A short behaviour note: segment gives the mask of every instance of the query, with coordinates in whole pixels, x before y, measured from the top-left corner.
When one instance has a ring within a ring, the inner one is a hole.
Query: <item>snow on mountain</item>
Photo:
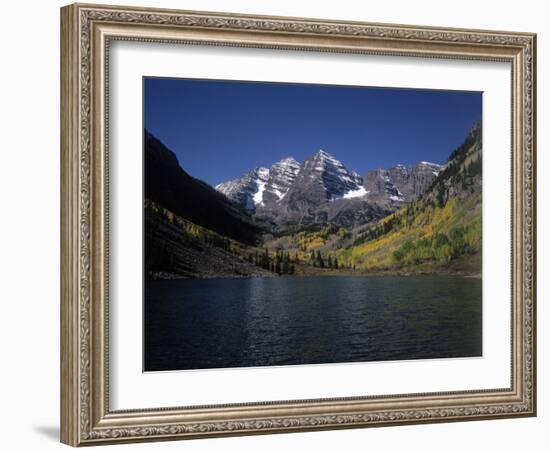
[[[239,178],[216,185],[215,189],[224,194],[232,200],[240,204],[249,210],[253,211],[258,207],[264,206],[278,201],[284,197],[290,187],[294,182],[301,167],[300,163],[290,156],[276,163],[270,168],[259,167]]]
[[[227,196],[230,199],[240,204],[247,209],[253,211],[262,200],[264,190],[270,174],[269,168],[260,167],[254,169],[246,174],[239,178],[215,185],[215,189]]]
[[[253,203],[255,206],[262,203],[263,198],[263,194],[265,190],[266,184],[267,183],[261,180],[259,178],[256,182],[258,190],[257,191],[252,197]]]
[[[438,169],[441,169],[442,165],[435,163],[424,161],[422,161],[418,164],[431,167]]]
[[[342,198],[346,199],[353,198],[358,198],[363,197],[369,193],[363,186],[360,186],[359,188],[355,190],[349,191],[345,194],[344,194]]]
[[[431,170],[431,171],[434,176],[438,176],[445,167],[446,166],[435,163],[424,161],[422,161],[418,164],[425,167],[429,170]]]
[[[276,163],[270,168],[270,175],[266,184],[261,203],[265,206],[279,201],[285,196],[295,180],[301,168],[301,164],[297,160],[292,157],[288,157]]]
[[[304,162],[287,194],[275,205],[268,209],[273,220],[278,220],[283,217],[303,223],[310,221],[314,221],[317,213],[323,214],[321,210],[335,200],[344,198],[347,194],[350,198],[365,195],[362,184],[362,178],[356,173],[347,169],[340,161],[324,150],[319,150]]]
[[[413,166],[407,166],[400,164],[392,168],[384,169],[377,169],[369,171],[364,178],[364,187],[371,192],[371,198],[379,202],[389,201],[398,202],[405,202],[412,201],[420,195],[430,186],[433,181],[445,167],[439,164],[423,161]]]
[[[215,188],[231,199],[253,212],[262,211],[272,217],[291,215],[311,214],[312,209],[339,200],[361,199],[365,201],[391,207],[392,204],[412,201],[424,192],[445,167],[425,160],[413,166],[398,165],[388,169],[377,169],[368,172],[364,178],[347,168],[331,154],[321,149],[314,154],[302,164],[292,157],[285,158],[273,164],[270,168],[260,167],[253,170],[239,178],[219,184]]]
[[[360,190],[362,186],[363,180],[357,173],[350,171],[338,160],[330,154],[323,150],[319,150],[316,154],[305,163],[304,170],[309,169],[312,173],[308,174],[309,178],[314,178],[316,174],[320,174],[320,181],[327,193],[327,199],[332,200],[343,197],[347,194],[351,192]]]
[[[376,169],[368,172],[364,179],[364,185],[365,189],[372,193],[371,197],[374,197],[378,200],[388,199],[393,200],[400,198],[402,195],[392,179],[395,177],[390,176],[390,170],[386,169]],[[397,174],[403,175],[402,173],[404,170],[406,176],[406,167],[398,165],[392,170]]]

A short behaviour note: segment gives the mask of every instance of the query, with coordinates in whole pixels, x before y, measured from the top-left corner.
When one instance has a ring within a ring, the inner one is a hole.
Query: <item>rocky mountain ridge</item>
[[[382,200],[385,198],[395,201],[410,202],[425,192],[432,182],[441,172],[445,166],[433,163],[423,161],[413,166],[405,166],[400,164],[395,167],[387,169],[378,169],[369,171],[365,177],[364,183],[365,189],[369,191],[371,198],[375,198]]]
[[[227,196],[229,199],[236,202],[248,210],[254,212],[257,207],[268,206],[280,201],[286,194],[294,182],[301,168],[301,164],[292,157],[288,157],[273,164],[270,168],[260,167],[255,168],[241,177],[221,183],[215,186],[215,189]]]
[[[302,164],[291,156],[274,164],[271,168],[256,168],[239,178],[216,185],[216,189],[251,212],[257,220],[270,223],[280,230],[294,229],[313,224],[332,223],[342,226],[362,224],[386,215],[412,201],[424,192],[443,169],[442,165],[423,161],[413,166],[399,165],[391,168],[371,170],[363,177],[345,167],[343,163],[325,150],[319,150]]]

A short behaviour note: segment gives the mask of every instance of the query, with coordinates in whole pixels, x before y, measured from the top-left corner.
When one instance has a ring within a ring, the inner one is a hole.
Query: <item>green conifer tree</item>
[[[325,267],[323,259],[319,250],[318,249],[316,258],[317,266],[323,268]]]

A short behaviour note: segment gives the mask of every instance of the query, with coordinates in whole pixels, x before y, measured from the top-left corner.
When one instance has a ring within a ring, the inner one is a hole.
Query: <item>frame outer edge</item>
[[[79,347],[78,343],[79,329],[78,259],[79,246],[78,235],[78,216],[79,206],[78,201],[79,183],[78,172],[79,160],[78,133],[79,125],[78,76],[79,72],[78,55],[78,31],[77,8],[73,5],[60,8],[61,33],[60,38],[60,70],[61,76],[60,89],[61,101],[60,118],[61,171],[60,188],[60,239],[61,243],[60,266],[60,286],[61,296],[60,319],[61,325],[60,344],[61,348],[60,367],[61,378],[60,383],[61,402],[60,409],[60,442],[76,447],[80,443],[79,428]]]
[[[75,4],[61,8],[61,351],[61,441],[72,446],[257,434],[402,424],[427,423],[508,417],[533,416],[536,412],[536,324],[535,320],[536,278],[536,191],[536,133],[535,129],[536,85],[536,36],[531,33],[521,33],[420,27],[388,24],[344,23],[312,19],[242,15],[97,5]],[[351,36],[356,27],[375,27],[364,30],[364,37],[383,37],[392,41],[426,43],[442,41],[454,46],[453,32],[458,34],[458,43],[475,47],[486,46],[520,52],[518,70],[521,74],[520,92],[525,96],[518,109],[523,112],[519,120],[522,137],[517,143],[522,151],[518,163],[522,173],[528,175],[520,186],[518,195],[525,201],[523,188],[529,190],[531,202],[522,202],[520,223],[527,225],[519,239],[528,237],[531,245],[528,252],[522,247],[531,276],[518,292],[523,310],[526,301],[531,308],[524,310],[531,322],[520,321],[524,346],[518,347],[522,369],[529,368],[516,381],[533,388],[520,391],[521,398],[510,399],[507,405],[474,404],[470,407],[448,407],[437,410],[401,409],[373,414],[363,414],[309,415],[278,418],[268,417],[222,421],[215,420],[186,423],[143,423],[128,427],[122,423],[102,424],[105,412],[96,401],[102,393],[102,382],[96,383],[98,372],[96,347],[102,336],[91,321],[102,310],[95,305],[98,285],[92,282],[98,274],[93,268],[94,243],[97,238],[97,218],[93,213],[97,201],[94,169],[101,170],[94,158],[97,121],[93,103],[95,85],[92,59],[94,34],[89,25],[95,22],[104,22],[168,25],[173,22],[164,20],[171,14],[194,19],[187,24],[174,20],[175,25],[210,31],[221,28],[239,32],[249,27],[263,36],[267,33],[302,36]],[[400,33],[388,35],[375,28],[393,28]],[[531,83],[525,84],[525,74],[531,74]],[[526,60],[524,56],[530,49],[532,58]],[[530,206],[529,214],[525,214],[526,203]],[[526,124],[531,126],[529,133],[525,133]],[[530,358],[526,364],[524,349]],[[529,110],[530,117],[523,116]]]
[[[537,258],[537,235],[538,231],[537,224],[537,169],[538,165],[537,146],[537,51],[537,44],[538,36],[534,32],[531,37],[531,49],[532,53],[531,66],[532,81],[531,90],[531,106],[532,110],[531,123],[531,186],[532,192],[531,217],[532,223],[531,236],[532,242],[532,287],[531,291],[532,311],[532,363],[532,403],[531,407],[533,417],[537,417],[538,413],[538,393],[537,338],[538,323],[537,322],[537,269],[538,265]]]

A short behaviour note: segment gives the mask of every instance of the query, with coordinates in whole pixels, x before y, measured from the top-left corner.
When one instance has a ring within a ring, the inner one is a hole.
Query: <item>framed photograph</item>
[[[72,446],[99,444],[532,416],[536,414],[535,258],[536,35],[529,33],[458,29],[75,4],[61,9],[61,227],[61,441]]]

